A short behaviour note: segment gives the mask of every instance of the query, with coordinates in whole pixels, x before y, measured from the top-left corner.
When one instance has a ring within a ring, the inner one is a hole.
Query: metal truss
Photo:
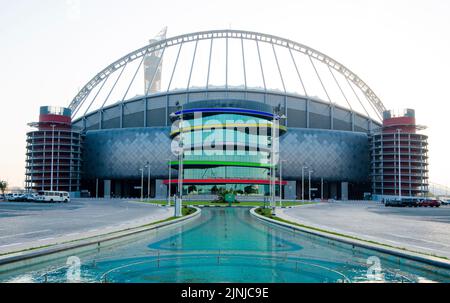
[[[314,49],[299,43],[286,39],[271,35],[261,33],[235,30],[214,30],[187,34],[152,43],[128,54],[119,59],[101,71],[86,84],[73,99],[69,106],[73,113],[77,112],[94,88],[116,71],[123,68],[131,62],[152,53],[164,50],[169,47],[178,45],[182,46],[184,43],[193,42],[197,43],[201,40],[211,40],[211,49],[213,39],[231,39],[252,40],[257,42],[271,43],[272,47],[277,46],[288,48],[292,56],[292,51],[304,54],[310,58],[325,64],[331,69],[333,69],[341,74],[350,82],[360,89],[376,112],[379,117],[381,117],[386,108],[374,92],[365,82],[349,69],[342,64],[328,56]],[[306,91],[294,59],[294,63],[304,91]]]

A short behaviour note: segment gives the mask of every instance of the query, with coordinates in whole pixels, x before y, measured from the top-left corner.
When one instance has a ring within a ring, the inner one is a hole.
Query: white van
[[[62,202],[66,203],[70,202],[70,196],[68,192],[60,191],[39,191],[38,194],[37,201],[42,202]]]

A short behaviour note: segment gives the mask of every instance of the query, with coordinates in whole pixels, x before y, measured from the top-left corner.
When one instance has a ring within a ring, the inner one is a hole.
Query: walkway
[[[166,219],[173,215],[173,208],[160,207],[142,203],[119,200],[107,200],[75,199],[67,204],[13,203],[9,202],[0,202],[0,255],[33,247],[40,247],[90,237],[121,230],[144,225],[149,223]]]

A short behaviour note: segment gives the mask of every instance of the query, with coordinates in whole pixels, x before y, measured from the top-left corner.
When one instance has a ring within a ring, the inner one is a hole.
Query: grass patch
[[[258,208],[257,210],[256,208],[256,213],[258,213],[260,215],[267,217],[271,219],[276,219],[274,220],[280,219],[281,221],[281,219],[273,215],[272,216],[272,212],[270,208]]]
[[[400,247],[393,246],[388,244],[378,242],[371,240],[362,239],[357,237],[352,236],[331,231],[322,229],[293,222],[280,218],[272,214],[271,209],[267,208],[259,208],[254,211],[258,214],[263,216],[280,222],[289,224],[314,231],[316,231],[345,238],[373,244],[404,251],[418,254],[428,256],[449,260],[449,258],[429,253],[415,251]]]
[[[197,210],[195,208],[184,206],[182,209],[182,214],[183,216],[187,216],[192,214],[196,212]]]

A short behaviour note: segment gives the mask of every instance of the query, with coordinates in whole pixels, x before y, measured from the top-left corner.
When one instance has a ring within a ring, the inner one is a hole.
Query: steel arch
[[[287,48],[307,55],[323,63],[337,71],[362,91],[368,100],[381,116],[386,109],[384,105],[372,89],[359,77],[344,65],[319,51],[302,44],[290,40],[275,36],[256,32],[233,30],[215,30],[213,31],[207,31],[185,34],[152,43],[146,46],[136,50],[124,56],[108,66],[91,79],[79,92],[70,103],[69,107],[74,113],[80,105],[81,106],[94,88],[111,74],[125,65],[148,54],[161,50],[167,47],[173,46],[188,42],[221,38],[244,39],[268,43]]]

